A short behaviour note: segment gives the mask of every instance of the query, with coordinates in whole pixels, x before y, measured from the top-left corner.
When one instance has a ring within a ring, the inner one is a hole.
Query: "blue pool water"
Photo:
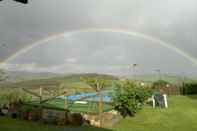
[[[75,95],[67,96],[66,99],[71,100],[77,100],[87,97],[92,97],[96,96],[96,93],[82,93]]]
[[[96,101],[97,102],[101,99],[97,96],[95,97],[93,97],[85,99],[87,101]],[[103,101],[104,102],[111,102],[111,97],[109,96],[104,96],[102,97]]]
[[[97,93],[81,93],[79,94],[67,96],[61,96],[57,98],[65,99],[73,101],[79,100],[83,99],[83,101],[93,101],[98,102],[100,98],[99,97],[98,95],[97,97]],[[111,102],[112,99],[111,98],[108,93],[110,92],[104,91],[102,92],[101,92],[103,97],[103,101],[106,102]]]

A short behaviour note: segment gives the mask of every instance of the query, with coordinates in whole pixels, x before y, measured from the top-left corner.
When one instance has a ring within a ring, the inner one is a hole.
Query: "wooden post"
[[[97,85],[97,86],[99,98],[99,122],[100,122],[99,126],[102,127],[102,123],[103,125],[102,120],[103,106],[103,100],[101,91],[99,86],[100,86],[98,82]]]
[[[40,103],[41,105],[42,97],[42,88],[41,86],[39,92],[40,99]]]
[[[103,124],[103,119],[102,115],[103,111],[103,97],[101,92],[99,93],[100,95],[99,94],[100,98],[100,102],[99,106],[100,110],[100,126],[104,125]]]
[[[68,105],[67,96],[67,92],[64,92],[64,97],[66,97],[64,100],[64,107],[66,110]]]
[[[39,104],[40,112],[40,119],[42,119],[42,88],[41,86],[39,90],[39,94],[40,98],[39,96],[40,100],[40,106]]]

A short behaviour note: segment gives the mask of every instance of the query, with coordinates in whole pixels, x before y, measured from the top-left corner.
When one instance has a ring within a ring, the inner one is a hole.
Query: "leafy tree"
[[[107,82],[103,79],[94,78],[92,79],[91,78],[83,80],[83,81],[89,85],[97,92],[98,92],[104,88],[107,84]]]
[[[195,82],[188,82],[183,85],[182,90],[182,94],[187,95],[192,95],[197,94],[197,82],[193,81]]]
[[[32,99],[32,98],[31,96],[24,93],[21,89],[22,88],[12,88],[14,89],[10,88],[8,88],[4,87],[6,88],[1,88],[0,98],[4,104],[6,103],[15,102],[20,100],[24,101],[28,101]]]
[[[162,80],[158,80],[158,81],[153,82],[152,87],[153,89],[157,89],[166,88],[169,83],[166,81]]]
[[[115,110],[117,110],[123,117],[130,116],[134,116],[137,111],[142,108],[143,103],[144,105],[145,100],[147,100],[150,95],[151,97],[151,92],[147,89],[146,88],[135,84],[135,83],[127,81],[121,83],[117,83],[116,85],[114,98],[113,96],[113,103]]]

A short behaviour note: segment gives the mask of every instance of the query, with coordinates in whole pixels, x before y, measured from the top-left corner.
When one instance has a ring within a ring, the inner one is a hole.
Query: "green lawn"
[[[152,109],[151,107],[147,106],[136,115],[135,117],[131,118],[127,118],[122,120],[112,129],[101,129],[89,127],[84,127],[73,129],[75,128],[63,128],[41,124],[36,123],[17,120],[10,119],[8,118],[0,117],[0,131],[34,131],[32,130],[39,131],[92,131],[113,131],[111,130],[120,131],[196,131],[197,129],[197,96],[190,96],[192,97],[185,96],[172,96],[174,97],[170,97],[169,104],[169,109]]]
[[[109,129],[104,129],[93,127],[89,127],[85,126],[81,127],[69,127],[71,126],[65,127],[60,127],[51,125],[41,124],[38,123],[25,121],[14,119],[2,117],[0,117],[0,131],[113,131]]]
[[[122,120],[115,128],[119,131],[197,131],[197,96],[190,97],[184,96],[172,96],[174,97],[170,97],[169,104],[169,109],[153,109],[150,107],[146,107],[141,111],[133,118],[127,118]]]

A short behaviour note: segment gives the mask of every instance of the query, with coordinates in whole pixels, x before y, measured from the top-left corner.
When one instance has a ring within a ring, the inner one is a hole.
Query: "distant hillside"
[[[135,79],[132,75],[132,77],[127,77],[127,78],[139,80],[151,82],[158,81],[156,80],[160,79],[158,75],[152,74],[147,74],[145,75],[139,75],[135,76]],[[176,83],[182,81],[183,81],[183,76],[173,75],[166,74],[162,74],[161,77],[161,79],[167,81],[171,83]],[[189,81],[193,79],[193,78],[188,77],[184,77],[185,82],[186,81]]]
[[[58,86],[62,83],[76,83],[81,81],[81,79],[94,78],[101,78],[107,80],[117,80],[118,78],[114,76],[102,74],[89,73],[91,74],[74,74],[63,76],[58,76],[47,78],[42,78],[38,79],[37,77],[37,79],[27,80],[15,82],[9,82],[2,84],[0,84],[1,88],[2,86],[5,87],[31,87],[29,88],[34,87],[38,87],[42,86],[49,87],[47,86],[52,87],[50,86],[54,87]]]
[[[21,71],[7,71],[6,74],[8,77],[7,81],[11,82],[15,82],[28,80],[37,79],[49,78],[53,77],[60,76],[60,74],[50,73],[44,73],[46,72],[40,73],[36,73]]]

